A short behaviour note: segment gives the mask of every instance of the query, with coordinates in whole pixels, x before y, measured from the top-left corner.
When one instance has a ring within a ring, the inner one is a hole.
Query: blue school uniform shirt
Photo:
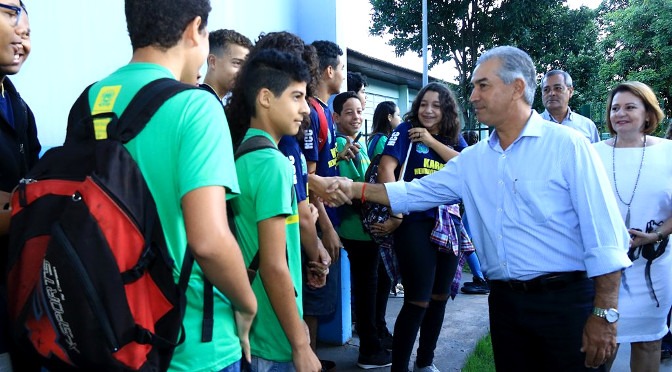
[[[297,203],[307,199],[307,184],[308,180],[306,160],[303,154],[298,140],[293,136],[283,136],[278,144],[279,149],[289,160],[293,167],[293,174],[294,172],[293,180],[297,198]]]
[[[413,146],[412,147],[403,177],[404,181],[409,182],[413,180],[422,178],[443,168],[446,162],[433,150],[423,143],[412,143],[408,135],[408,131],[413,127],[410,123],[404,122],[397,127],[390,136],[383,151],[383,155],[391,156],[398,161],[398,165],[395,171],[395,179],[399,179],[399,173],[406,158],[409,146]],[[435,207],[419,212],[411,212],[408,216],[404,217],[404,221],[414,221],[422,219],[435,219],[437,208]]]
[[[305,157],[306,161],[316,162],[316,174],[323,177],[327,177],[338,176],[337,157],[337,151],[335,129],[331,111],[328,106],[319,100],[317,100],[324,111],[329,129],[327,138],[322,150],[319,150],[319,142],[318,140],[320,123],[318,114],[311,105],[310,118],[311,124],[309,128],[304,131],[304,139],[302,145],[302,151]],[[340,222],[336,208],[324,207],[334,227],[338,226]]]

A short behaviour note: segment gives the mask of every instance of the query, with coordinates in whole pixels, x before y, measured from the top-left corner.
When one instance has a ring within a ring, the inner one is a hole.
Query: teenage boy
[[[209,35],[209,54],[207,57],[207,70],[202,87],[217,95],[221,101],[233,88],[236,76],[253,46],[249,38],[233,30],[223,29],[212,31]]]
[[[188,248],[196,260],[186,293],[187,305],[184,321],[185,341],[176,349],[169,369],[187,371],[240,370],[241,347],[249,360],[249,330],[257,308],[256,300],[250,286],[240,250],[233,235],[229,229],[225,211],[227,197],[238,192],[231,142],[223,110],[207,91],[195,89],[180,93],[166,101],[137,136],[126,144],[146,180],[155,201],[171,257],[179,267]],[[207,19],[211,8],[209,0],[125,0],[127,26],[133,50],[131,62],[94,85],[88,94],[93,110],[111,110],[120,116],[133,96],[145,85],[154,80],[167,77],[183,81],[194,81],[208,53]],[[201,342],[203,311],[204,276],[215,286],[213,340],[209,342]],[[180,275],[179,268],[173,273],[176,283]]]
[[[341,222],[338,232],[347,252],[351,267],[351,287],[355,305],[354,310],[356,318],[356,330],[360,340],[359,356],[357,364],[360,368],[367,369],[391,366],[391,353],[384,348],[378,332],[376,321],[377,306],[378,272],[380,249],[363,228],[360,212],[353,206],[343,206],[339,209]],[[333,101],[334,112],[333,117],[338,129],[337,146],[339,150],[344,148],[349,144],[354,143],[362,148],[366,147],[364,138],[360,137],[362,125],[362,106],[361,99],[353,90],[336,95]],[[340,175],[358,182],[365,182],[365,173],[370,164],[369,158],[366,151],[361,151],[355,158],[348,160],[343,160],[338,163]]]
[[[241,196],[233,201],[237,235],[245,260],[248,265],[258,256],[258,271],[252,285],[259,304],[259,313],[253,325],[250,339],[252,352],[251,371],[281,371],[321,371],[321,363],[311,348],[303,319],[301,287],[302,282],[299,219],[291,164],[277,148],[277,144],[283,135],[296,135],[309,109],[305,98],[306,86],[310,79],[308,67],[298,56],[270,49],[258,52],[248,60],[241,71],[226,109],[234,133],[246,132],[240,143],[243,148],[246,142],[256,137],[264,137],[272,147],[249,152],[236,159],[236,169],[240,180]]]
[[[366,76],[358,72],[347,72],[347,90],[350,91],[355,92],[361,101],[363,111],[366,107],[367,97],[366,92],[366,88],[368,84]]]

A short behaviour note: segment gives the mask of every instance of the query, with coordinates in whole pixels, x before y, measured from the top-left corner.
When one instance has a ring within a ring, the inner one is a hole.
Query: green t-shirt
[[[364,231],[361,219],[359,212],[349,205],[344,205],[339,208],[341,223],[338,229],[339,236],[350,240],[371,241],[370,235]],[[356,182],[364,182],[366,171],[371,163],[366,151],[366,144],[361,137],[359,143],[361,147],[358,160],[354,159],[346,161],[342,160],[338,162],[339,175],[351,179]],[[348,140],[341,136],[337,136],[337,148],[338,152],[343,151]]]
[[[296,303],[301,318],[303,315],[301,286],[302,282],[298,208],[294,191],[292,165],[282,153],[274,149],[261,149],[242,156],[235,162],[241,193],[232,203],[235,218],[238,240],[247,266],[259,250],[258,223],[266,219],[278,216],[286,216],[286,242],[289,271],[297,294]],[[258,311],[251,329],[250,339],[252,355],[268,360],[279,362],[293,361],[291,347],[274,311],[264,287],[260,273],[251,285],[258,301]],[[243,141],[253,136],[262,135],[275,142],[267,132],[250,127]]]
[[[182,196],[195,189],[207,186],[226,186],[227,194],[238,193],[237,178],[235,174],[231,141],[227,123],[221,105],[210,93],[203,90],[189,90],[178,94],[166,102],[151,119],[143,131],[126,145],[141,170],[155,201],[170,254],[177,266],[173,273],[177,283],[187,244],[187,239],[181,203]],[[223,369],[241,358],[241,351],[235,327],[233,311],[229,300],[215,288],[214,311],[214,329],[212,342],[201,342],[203,299],[203,272],[195,262],[187,291],[187,306],[184,320],[185,342],[176,348],[169,370],[194,371],[207,371]],[[144,63],[132,63],[121,68],[92,87],[88,96],[95,112],[112,110],[120,115],[135,94],[141,87],[154,80],[165,77],[174,78],[170,71],[160,65]]]
[[[372,153],[371,159],[373,159],[376,155],[381,154],[382,154],[385,146],[388,139],[388,136],[384,135],[380,135],[378,138]]]

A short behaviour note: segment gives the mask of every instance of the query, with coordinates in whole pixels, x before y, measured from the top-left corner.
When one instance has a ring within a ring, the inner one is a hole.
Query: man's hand
[[[242,313],[236,310],[234,313],[238,336],[240,340],[240,344],[243,352],[243,356],[248,362],[251,362],[251,351],[249,338],[249,334],[254,317],[255,316]]]
[[[322,242],[326,250],[331,258],[331,262],[334,263],[338,261],[340,253],[340,249],[342,248],[342,244],[338,235],[333,228],[323,232],[322,238]]]
[[[342,182],[348,181],[352,184],[352,181],[344,177],[322,177],[314,174],[309,174],[309,191],[315,195],[327,205],[331,207],[337,207],[346,204],[351,204],[351,199],[339,189],[339,183]]]
[[[320,372],[322,368],[321,363],[313,351],[310,347],[310,342],[308,344],[299,348],[292,350],[292,357],[294,366],[297,372]]]
[[[590,315],[584,328],[582,340],[582,345],[581,352],[586,352],[585,366],[588,368],[597,368],[608,360],[613,357],[617,347],[616,338],[616,323],[609,323],[605,320],[594,315]]]
[[[354,198],[353,184],[353,180],[343,177],[331,177],[331,181],[328,186],[325,190],[328,193],[341,192],[346,199],[350,200]]]

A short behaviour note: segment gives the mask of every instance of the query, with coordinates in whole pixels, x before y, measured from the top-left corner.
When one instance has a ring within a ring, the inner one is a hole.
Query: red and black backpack
[[[185,294],[194,259],[187,247],[178,284],[173,277],[174,263],[168,253],[163,232],[154,201],[140,170],[124,145],[139,133],[163,103],[175,94],[194,87],[169,79],[159,79],[141,88],[119,119],[113,112],[91,115],[87,87],[72,108],[68,122],[68,138],[63,146],[49,150],[21,182],[13,196],[9,256],[8,292],[11,332],[20,348],[41,358],[41,363],[51,370],[83,369],[88,370],[164,370],[168,368],[175,347],[185,339],[182,324],[186,303]],[[107,139],[96,140],[93,135],[93,119],[108,118]]]

